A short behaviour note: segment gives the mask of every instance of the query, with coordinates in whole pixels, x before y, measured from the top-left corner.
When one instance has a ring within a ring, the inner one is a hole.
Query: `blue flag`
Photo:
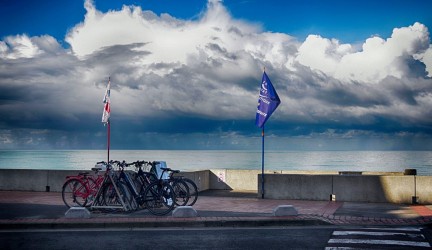
[[[264,71],[262,78],[262,82],[259,96],[257,112],[256,113],[256,122],[255,122],[258,127],[262,128],[271,115],[276,109],[280,103],[280,100],[278,95],[266,73]]]

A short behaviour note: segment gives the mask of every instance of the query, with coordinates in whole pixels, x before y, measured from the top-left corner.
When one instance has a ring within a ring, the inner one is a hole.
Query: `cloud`
[[[52,36],[9,35],[0,44],[0,147],[47,147],[78,148],[83,145],[97,149],[104,140],[101,131],[102,98],[108,75],[112,80],[112,111],[113,127],[119,135],[113,140],[125,147],[153,147],[148,141],[159,141],[162,148],[164,138],[179,148],[187,143],[201,147],[200,138],[206,138],[208,147],[253,147],[252,141],[256,132],[253,122],[255,116],[260,77],[264,65],[283,103],[270,119],[278,137],[308,138],[312,136],[326,138],[376,137],[377,134],[430,135],[432,122],[432,50],[427,27],[419,23],[406,27],[395,28],[390,38],[374,36],[359,44],[341,44],[337,39],[311,35],[302,41],[286,34],[267,32],[258,25],[235,19],[220,1],[209,1],[206,8],[196,20],[182,20],[167,14],[157,15],[138,6],[125,6],[119,11],[100,12],[92,1],[85,1],[86,12],[83,21],[68,31],[65,39],[71,47],[64,49]]]
[[[142,43],[147,44],[146,49],[150,50],[153,54],[143,62],[186,63],[189,54],[194,53],[212,43],[217,42],[221,43],[222,47],[228,46],[232,49],[241,45],[241,40],[234,43],[234,39],[241,39],[241,32],[254,32],[257,28],[251,25],[232,19],[222,4],[215,1],[208,1],[208,11],[204,13],[198,21],[179,20],[167,14],[157,15],[150,11],[143,11],[139,6],[125,6],[119,11],[113,11],[102,13],[98,11],[91,1],[85,1],[87,13],[83,22],[72,29],[67,35],[66,40],[71,46],[75,54],[81,57],[89,55],[103,47],[136,43]],[[235,26],[241,26],[241,31]]]
[[[342,57],[353,51],[352,45],[346,44],[339,44],[339,41],[335,39],[329,39],[323,38],[317,35],[309,35],[301,46],[299,47],[298,52],[296,59],[299,63],[312,69],[321,71],[329,75],[333,75],[334,76],[341,61]]]
[[[372,83],[378,83],[386,77],[391,76],[401,78],[410,73],[399,60],[401,57],[408,56],[412,57],[420,55],[424,56],[424,61],[430,68],[429,56],[424,53],[430,48],[429,33],[427,27],[420,23],[416,23],[411,26],[394,29],[391,37],[386,40],[376,36],[369,38],[364,42],[360,51],[355,51],[352,45],[348,44],[341,44],[335,39],[328,39],[313,35],[308,36],[305,42],[300,46],[298,55],[295,59],[301,64],[309,67],[312,69],[321,71],[327,75],[331,76],[343,81],[358,81]]]
[[[122,62],[122,80],[116,83],[126,85],[122,90],[126,95],[134,97],[140,95],[149,97],[139,103],[131,101],[126,107],[133,110],[133,106],[146,105],[149,112],[153,109],[214,117],[231,118],[246,118],[245,108],[256,106],[255,93],[251,93],[256,76],[264,64],[256,59],[282,64],[286,63],[284,50],[288,47],[294,53],[293,45],[288,43],[293,39],[286,35],[266,33],[262,34],[258,27],[232,18],[222,4],[217,1],[209,1],[207,9],[197,21],[180,20],[165,14],[157,16],[153,13],[134,6],[125,6],[118,12],[99,13],[91,2],[87,0],[86,5],[87,12],[84,22],[73,28],[68,34],[66,40],[70,43],[73,53],[82,60],[103,61],[108,64]],[[132,44],[136,45],[131,53],[137,53],[132,55],[117,53],[110,53],[116,58],[112,61],[100,57],[107,56],[108,50],[113,51],[113,47],[122,48]],[[137,114],[145,114],[146,110],[140,110]],[[133,85],[133,94],[128,88]]]
[[[19,35],[15,37],[10,36],[5,38],[5,41],[0,41],[0,54],[2,58],[12,59],[23,58],[30,58],[36,56],[40,52],[38,48],[31,40],[28,36],[24,35]]]
[[[430,45],[429,47],[425,52],[423,55],[419,55],[418,58],[421,61],[425,64],[427,72],[429,77],[432,77],[432,48]]]

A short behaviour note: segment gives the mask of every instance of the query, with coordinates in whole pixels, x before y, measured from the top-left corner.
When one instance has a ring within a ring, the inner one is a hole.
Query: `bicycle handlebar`
[[[131,166],[140,167],[144,165],[144,164],[153,165],[152,162],[146,161],[137,161],[129,163],[127,163],[123,160],[124,161],[115,161],[111,160],[110,163],[111,164],[115,164],[120,167],[122,168]],[[100,163],[104,163],[106,162],[102,162]]]
[[[146,164],[147,165],[152,165],[151,162],[145,161],[134,161],[136,162],[129,163],[129,165],[133,165],[138,168]]]
[[[103,164],[107,166],[107,169],[111,169],[113,164],[117,165],[122,171],[125,167],[134,166],[138,168],[139,168],[145,164],[148,165],[153,166],[151,167],[155,166],[155,162],[145,161],[137,161],[129,163],[126,163],[125,160],[121,161],[114,160],[110,160],[108,163],[104,161],[97,162],[97,164]],[[167,168],[161,167],[163,168],[159,168],[163,171],[161,175],[162,177],[164,171],[165,172],[171,172],[171,175],[176,173],[180,173],[180,170],[174,170],[170,168],[166,167]]]
[[[160,168],[161,170],[174,173],[180,173],[180,170],[173,170],[170,168]]]

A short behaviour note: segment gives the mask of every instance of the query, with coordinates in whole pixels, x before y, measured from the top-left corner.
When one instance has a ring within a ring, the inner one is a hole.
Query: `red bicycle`
[[[62,188],[62,198],[64,202],[67,207],[79,206],[83,207],[87,206],[91,206],[100,187],[104,179],[104,174],[99,173],[102,169],[100,161],[96,166],[96,167],[91,169],[96,173],[92,175],[87,172],[82,172],[75,176],[66,176],[66,180]]]

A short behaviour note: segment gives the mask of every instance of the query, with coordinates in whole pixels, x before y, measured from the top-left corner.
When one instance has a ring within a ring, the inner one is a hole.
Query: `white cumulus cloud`
[[[87,13],[83,22],[75,27],[68,33],[66,40],[71,46],[74,53],[81,57],[88,55],[102,48],[111,46],[138,43],[147,44],[143,49],[150,50],[151,54],[146,62],[185,63],[190,54],[197,54],[200,50],[205,48],[208,44],[215,43],[219,44],[221,48],[233,51],[240,49],[243,45],[242,33],[257,32],[257,27],[232,19],[222,4],[216,1],[209,1],[207,10],[198,21],[181,20],[166,14],[159,16],[150,11],[143,11],[139,6],[125,6],[119,11],[111,11],[103,14],[97,10],[91,1],[86,1],[86,7]]]
[[[39,53],[40,51],[35,43],[26,35],[18,35],[16,36],[10,36],[6,37],[4,41],[0,41],[0,57],[3,58],[10,59],[25,58],[29,58],[33,57]]]
[[[310,67],[312,69],[321,71],[328,75],[343,81],[352,81],[373,83],[377,83],[389,76],[401,78],[409,74],[404,66],[400,61],[401,57],[422,57],[424,62],[429,69],[431,66],[429,62],[430,58],[429,53],[425,53],[430,47],[429,33],[427,27],[420,23],[416,23],[408,27],[394,28],[391,38],[385,39],[376,36],[369,38],[363,44],[360,51],[355,51],[350,44],[339,44],[339,40],[323,38],[319,36],[313,35],[308,36],[304,43],[300,46],[296,60],[303,65]]]

